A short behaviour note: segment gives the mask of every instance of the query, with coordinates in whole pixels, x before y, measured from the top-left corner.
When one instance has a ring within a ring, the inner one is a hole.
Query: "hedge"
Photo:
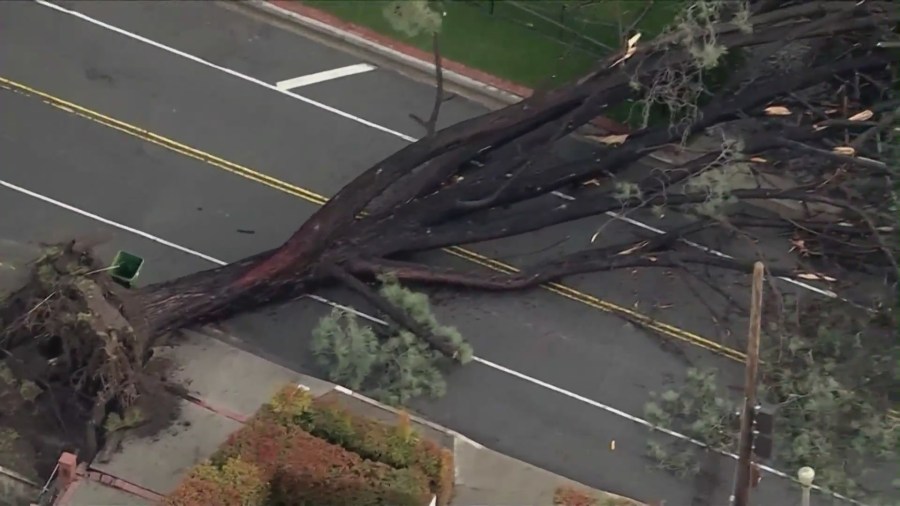
[[[427,503],[431,495],[428,479],[417,469],[395,469],[385,464],[365,459],[354,453],[311,434],[297,426],[285,427],[272,418],[258,417],[231,436],[214,460],[221,462],[236,460],[256,463],[262,476],[270,485],[270,504],[340,506],[421,506]]]
[[[453,489],[454,468],[452,453],[420,437],[411,427],[408,415],[402,415],[399,424],[389,425],[355,415],[334,402],[314,399],[304,390],[291,386],[281,390],[243,427],[232,435],[210,462],[196,467],[164,504],[168,506],[199,506],[204,505],[247,506],[421,506],[428,503],[433,492],[442,506],[449,504]]]
[[[402,414],[397,425],[391,425],[353,414],[333,400],[313,399],[306,391],[289,386],[275,395],[267,408],[269,414],[285,426],[298,426],[314,435],[368,459],[386,464],[396,469],[410,468],[419,470],[427,476],[439,506],[446,506],[452,497],[454,481],[454,465],[452,453],[430,441],[423,439],[412,429],[408,415]]]
[[[220,466],[205,464],[195,467],[186,479],[181,482],[174,492],[163,501],[164,506],[263,506],[267,504],[268,484],[259,468],[254,465],[238,459],[229,459]]]
[[[417,469],[395,469],[385,464],[364,459],[353,453],[297,428],[292,436],[279,471],[271,485],[276,504],[320,506],[425,506],[431,497],[428,479]],[[304,498],[298,503],[295,498]]]

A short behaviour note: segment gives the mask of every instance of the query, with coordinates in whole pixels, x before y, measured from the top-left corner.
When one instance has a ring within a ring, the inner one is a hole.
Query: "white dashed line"
[[[351,65],[321,72],[297,77],[277,82],[276,87],[281,90],[290,90],[323,82],[368,72],[376,69],[376,66],[366,63],[359,63],[361,64]]]
[[[44,0],[33,0],[38,4],[55,10],[152,46],[162,50],[257,85],[296,99],[318,108],[371,128],[394,136],[413,143],[419,139],[364,119],[341,110],[281,88],[281,84],[288,81],[281,81],[276,86],[226,67],[220,66],[201,58],[115,26],[73,10],[68,9]],[[613,212],[606,212],[608,216],[625,222],[651,232],[662,234],[666,232],[653,226]],[[822,289],[804,282],[788,278],[778,278],[794,285],[827,297],[835,298],[838,296],[832,291]],[[683,243],[711,254],[725,258],[734,258],[727,254],[697,243],[682,239]],[[559,192],[552,192],[555,196],[568,200],[576,200],[572,196]],[[316,75],[304,76],[308,78]]]
[[[680,433],[653,424],[648,421],[607,405],[482,358],[473,356],[474,362],[534,385],[623,418],[648,428],[703,447],[707,447],[702,442]],[[226,265],[227,262],[180,245],[151,234],[95,214],[0,179],[0,186],[118,229],[134,234],[154,242],[202,259],[219,266]],[[342,305],[317,295],[309,294],[301,297],[344,310],[377,324],[387,325],[386,321],[348,306]],[[759,466],[762,470],[783,478],[794,480],[792,476],[768,466]],[[862,506],[861,503],[839,495],[824,491],[840,499]],[[718,452],[736,460],[738,456],[729,452]],[[820,487],[812,486],[819,491]]]

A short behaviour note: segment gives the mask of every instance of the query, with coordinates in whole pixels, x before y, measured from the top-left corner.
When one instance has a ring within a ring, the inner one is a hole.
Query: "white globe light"
[[[815,472],[813,468],[805,466],[798,470],[797,475],[798,480],[803,486],[808,487],[812,484],[815,476]]]

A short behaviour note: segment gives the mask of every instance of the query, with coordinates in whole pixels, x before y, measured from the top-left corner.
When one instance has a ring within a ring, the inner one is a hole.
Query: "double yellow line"
[[[252,181],[259,183],[318,205],[323,205],[328,199],[322,195],[278,179],[138,127],[0,76],[0,88],[23,95],[38,98],[48,105],[200,161]],[[602,311],[615,314],[643,327],[677,340],[691,344],[742,363],[746,357],[745,353],[720,344],[675,326],[665,323],[633,310],[604,300],[559,283],[541,284],[542,289]],[[518,269],[510,265],[463,248],[454,246],[443,250],[453,255],[498,272],[515,273]],[[890,414],[894,419],[900,419],[900,412],[891,409]]]
[[[200,161],[239,176],[322,206],[328,199],[322,195],[261,173],[257,171],[122,121],[116,119],[6,78],[0,76],[0,88],[23,95],[40,99],[48,105]],[[545,290],[602,311],[615,314],[643,327],[667,336],[702,348],[737,361],[744,361],[744,353],[669,324],[664,323],[628,308],[617,305],[559,283],[548,283],[540,286]],[[513,266],[460,247],[451,247],[443,250],[458,257],[499,272],[512,273],[519,271]]]

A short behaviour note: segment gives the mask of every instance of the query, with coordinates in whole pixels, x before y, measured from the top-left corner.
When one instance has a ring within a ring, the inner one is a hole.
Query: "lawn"
[[[449,0],[435,4],[446,12],[441,32],[442,56],[519,84],[534,88],[545,88],[580,75],[596,61],[621,45],[619,35],[620,25],[626,29],[639,16],[638,28],[647,39],[662,30],[673,18],[681,3],[675,0],[608,0],[585,4],[581,1]],[[393,29],[383,13],[388,0],[305,0],[306,4],[425,50],[430,50],[430,36],[422,35],[411,38]]]

